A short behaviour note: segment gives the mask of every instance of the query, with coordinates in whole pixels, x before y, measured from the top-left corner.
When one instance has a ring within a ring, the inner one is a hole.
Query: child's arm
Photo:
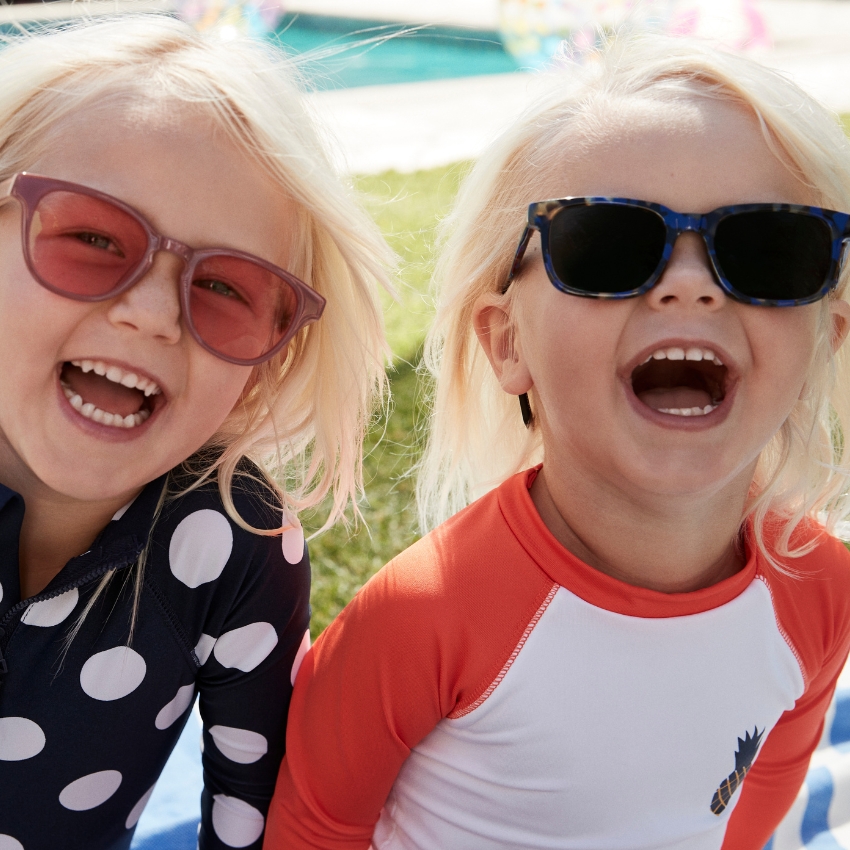
[[[824,715],[829,704],[835,684],[834,679],[828,688],[810,699],[808,694],[799,700],[795,709],[786,713],[769,735],[753,767],[742,786],[740,799],[730,818],[722,850],[761,850],[765,845],[793,803],[806,776],[810,758],[821,736]]]
[[[825,538],[810,557],[814,564],[802,579],[772,574],[769,583],[776,611],[782,628],[806,674],[806,690],[791,710],[785,712],[768,736],[743,784],[738,802],[730,818],[722,850],[761,850],[792,805],[805,779],[811,756],[821,738],[825,715],[850,648],[850,554],[842,543],[834,538]]]
[[[280,538],[235,533],[232,562],[241,579],[221,590],[212,607],[224,609],[220,618],[213,609],[207,622],[215,642],[202,637],[196,650],[202,665],[197,678],[203,724],[203,753],[204,785],[198,850],[224,850],[229,847],[260,848],[267,811],[285,745],[285,720],[291,694],[291,671],[300,647],[305,647],[309,617],[310,570],[306,549],[299,563],[291,564],[283,557]]]
[[[393,783],[409,752],[445,717],[464,712],[491,687],[510,658],[551,587],[551,580],[517,556],[515,570],[494,570],[495,551],[517,545],[492,534],[493,554],[485,546],[472,553],[469,542],[429,535],[373,577],[318,640],[301,667],[292,700],[287,737],[287,750],[269,815],[265,849],[270,850],[300,850],[304,848],[367,849]],[[493,517],[483,516],[484,528],[494,528]],[[495,501],[476,510],[495,510]]]
[[[448,687],[447,677],[441,676],[439,639],[432,626],[411,612],[405,617],[403,600],[383,606],[390,574],[381,572],[321,636],[302,664],[292,702],[287,737],[287,758],[283,763],[270,814],[265,848],[368,848],[381,810],[399,770],[410,751],[453,707],[452,687],[441,693],[441,680]],[[375,597],[377,609],[369,602]]]

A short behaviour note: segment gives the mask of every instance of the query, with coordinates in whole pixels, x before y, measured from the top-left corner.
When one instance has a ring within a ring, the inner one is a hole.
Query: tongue
[[[86,373],[71,364],[66,364],[62,373],[62,380],[69,385],[73,391],[81,396],[84,403],[91,403],[103,411],[124,416],[136,413],[140,410],[145,399],[144,394],[137,389],[125,387],[91,371]]]
[[[646,390],[640,393],[639,397],[643,403],[654,410],[665,409],[685,409],[695,407],[703,408],[713,403],[709,393],[704,390],[683,386],[676,387],[660,387]]]

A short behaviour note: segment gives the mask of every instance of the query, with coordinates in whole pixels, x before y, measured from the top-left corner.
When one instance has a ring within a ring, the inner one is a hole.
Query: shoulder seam
[[[174,611],[167,598],[146,570],[143,581],[154,599],[175,640],[188,658],[191,670],[196,674],[200,667],[200,662],[178,616]]]
[[[529,636],[561,586],[555,583],[550,589],[547,595],[527,625],[516,646],[495,678],[480,696],[468,706],[453,712],[447,715],[448,719],[458,719],[470,713],[480,706],[493,692],[503,679],[523,648]]]
[[[808,689],[809,683],[809,675],[805,664],[799,651],[782,624],[775,602],[772,588],[766,576],[759,571],[755,578],[763,583],[769,594],[773,613],[777,628],[781,636],[792,653],[799,667],[803,681],[804,691]]]

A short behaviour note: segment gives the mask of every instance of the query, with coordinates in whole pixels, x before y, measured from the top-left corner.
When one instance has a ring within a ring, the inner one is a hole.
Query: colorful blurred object
[[[284,0],[178,0],[176,11],[179,17],[196,27],[200,31],[214,30],[224,41],[243,35],[262,37],[275,30],[284,15]]]
[[[735,49],[747,49],[769,46],[769,37],[763,20],[752,0],[500,0],[501,35],[506,48],[524,68],[538,68],[547,64],[557,55],[565,54],[580,60],[588,56],[598,44],[603,34],[628,19],[631,24],[675,35],[689,35],[709,39]]]

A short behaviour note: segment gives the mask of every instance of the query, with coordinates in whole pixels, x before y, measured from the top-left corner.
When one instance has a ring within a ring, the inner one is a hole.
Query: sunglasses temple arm
[[[524,425],[528,428],[531,428],[534,422],[534,419],[527,393],[523,393],[518,396],[521,411]]]
[[[838,270],[834,281],[830,289],[834,290],[837,286],[840,278],[844,273],[847,268],[848,262],[850,259],[850,226],[843,236],[841,240],[841,250],[838,261]]]
[[[506,292],[519,270],[523,258],[531,238],[534,228],[528,224],[523,232],[514,256],[508,277],[502,289],[502,295]],[[529,429],[533,424],[533,415],[527,393],[523,393],[518,396],[524,425]]]
[[[530,241],[533,231],[532,226],[527,226],[524,230],[514,256],[508,277],[502,289],[502,294],[504,294],[519,271],[520,266],[526,250]]]
[[[14,176],[4,181],[0,182],[0,208],[8,202],[13,199],[11,192],[15,177]]]

